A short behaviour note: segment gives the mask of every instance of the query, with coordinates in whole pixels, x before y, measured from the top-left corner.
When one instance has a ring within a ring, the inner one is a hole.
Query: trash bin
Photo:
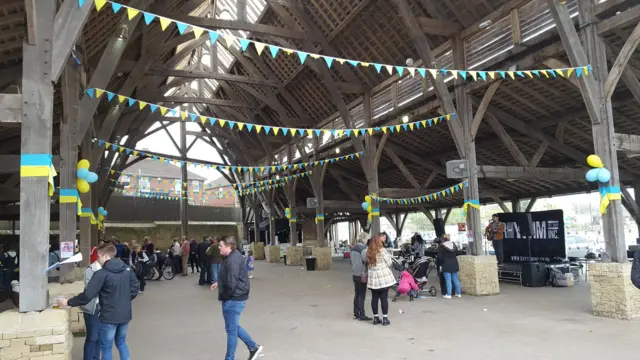
[[[308,271],[315,271],[316,267],[316,258],[312,256],[308,257],[306,257],[306,266]]]
[[[283,255],[283,259],[285,267],[287,264],[287,256],[285,255]]]

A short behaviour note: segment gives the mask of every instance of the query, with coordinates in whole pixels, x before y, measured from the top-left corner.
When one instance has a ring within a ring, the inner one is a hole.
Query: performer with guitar
[[[497,260],[499,265],[502,265],[503,261],[503,243],[505,228],[505,224],[499,221],[498,214],[493,214],[492,219],[487,226],[485,232],[487,239],[491,241],[494,249]]]

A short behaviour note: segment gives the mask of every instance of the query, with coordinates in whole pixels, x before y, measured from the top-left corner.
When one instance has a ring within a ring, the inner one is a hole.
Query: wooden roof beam
[[[636,135],[616,133],[614,138],[615,146],[616,150],[621,152],[636,153],[640,154],[640,136]]]
[[[232,100],[216,99],[211,98],[180,96],[165,96],[167,97],[160,98],[156,100],[157,102],[181,104],[186,103],[191,103],[212,105],[232,107],[239,108],[255,108],[244,102],[236,101]]]
[[[434,18],[424,17],[415,17],[423,32],[427,34],[444,36],[448,37],[456,33],[457,33],[463,29],[461,23],[439,20]]]
[[[22,95],[16,94],[0,94],[0,123],[22,123]]]
[[[177,77],[197,79],[201,78],[245,83],[249,84],[262,85],[274,87],[280,86],[278,81],[265,80],[232,74],[214,73],[202,71],[188,70],[180,70],[161,67],[155,67],[146,72],[149,75],[158,75],[170,77]]]
[[[259,35],[276,36],[276,37],[299,40],[308,40],[320,43],[321,39],[310,33],[272,26],[256,23],[251,23],[244,21],[188,16],[174,15],[173,18],[186,23],[214,30],[223,29],[241,31],[247,31]]]
[[[520,179],[533,180],[556,181],[585,181],[585,175],[588,169],[586,168],[534,168],[526,167],[504,166],[482,165],[478,165],[478,178],[503,179]],[[622,174],[622,181],[630,181],[634,178],[626,174]]]
[[[52,55],[52,79],[55,83],[60,76],[62,70],[88,19],[93,7],[93,1],[86,1],[83,7],[79,8],[77,1],[64,1],[60,7],[55,17],[54,24],[54,33]]]

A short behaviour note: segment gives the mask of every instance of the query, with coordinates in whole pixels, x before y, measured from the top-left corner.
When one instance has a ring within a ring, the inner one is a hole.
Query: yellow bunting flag
[[[168,108],[164,107],[160,107],[160,111],[161,115],[163,115],[164,116],[168,110]]]
[[[275,127],[273,128],[274,134],[274,135],[278,135],[278,133],[280,129],[279,127]]]
[[[507,72],[509,76],[513,79],[515,79],[515,72],[513,71],[509,71]]]
[[[104,91],[100,89],[96,89],[96,98],[100,98],[102,95]]]
[[[201,36],[205,29],[203,28],[197,27],[193,27],[193,31],[195,39],[197,39]]]
[[[121,95],[118,95],[118,99],[119,103],[121,103],[125,101],[126,99],[126,97]]]
[[[474,80],[475,81],[477,81],[477,72],[475,71],[469,71],[469,73]]]
[[[589,68],[590,67],[586,66],[584,67],[583,68],[584,74],[587,75],[589,74]]]
[[[139,10],[130,7],[128,8],[127,9],[127,13],[129,21],[133,20],[134,17],[139,14]]]
[[[98,12],[102,9],[107,2],[107,0],[94,0],[95,5]]]
[[[172,20],[166,18],[160,17],[159,18],[161,26],[161,29],[164,31],[172,22]]]
[[[489,75],[492,80],[496,79],[495,78],[495,72],[491,71],[487,73],[489,74]]]
[[[549,75],[547,71],[545,70],[541,70],[542,73],[548,78],[549,78]]]
[[[225,123],[226,123],[226,120],[222,119],[218,119],[218,120],[220,127],[224,127]]]
[[[456,78],[457,80],[458,72],[457,70],[456,70],[450,70],[450,71],[452,74],[455,80]]]
[[[142,110],[144,109],[147,104],[146,102],[141,101],[137,102],[139,103],[139,109]]]
[[[523,72],[531,78],[533,78],[532,72],[530,71],[525,71]]]
[[[562,77],[566,77],[565,76],[563,72],[562,69],[556,69],[556,72],[562,76]]]
[[[260,133],[261,130],[263,126],[261,125],[256,125],[255,128],[256,128],[256,132],[259,133]]]
[[[571,68],[567,70],[567,77],[570,77],[572,73],[574,70],[575,69]]]
[[[265,44],[263,43],[258,42],[254,42],[255,48],[256,46],[256,50],[259,56],[262,52],[264,50]]]
[[[187,112],[182,112],[184,111],[180,112],[181,118],[183,120],[185,120],[187,118],[188,114]]]
[[[308,129],[307,132],[308,136],[312,136],[313,135],[313,131],[312,129]]]
[[[237,123],[239,130],[243,130],[243,129],[245,125],[244,123],[240,122],[238,123]]]
[[[386,134],[388,129],[387,127],[382,127],[381,130],[382,130],[384,134]]]
[[[373,130],[373,128],[368,128],[367,130],[370,136],[371,134],[372,136]]]
[[[232,46],[235,39],[235,37],[228,35],[226,36],[224,36],[225,42],[226,40],[227,47],[231,47]]]
[[[433,69],[429,69],[429,71],[434,79],[435,78],[437,77],[437,70]]]
[[[205,116],[200,116],[200,120],[202,124],[205,124],[207,119],[207,117]]]

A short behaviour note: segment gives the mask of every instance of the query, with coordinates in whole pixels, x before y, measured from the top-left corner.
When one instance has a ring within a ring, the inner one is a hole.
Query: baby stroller
[[[406,261],[403,261],[392,257],[392,266],[399,274],[396,280],[396,284],[393,286],[393,290],[396,291],[401,279],[401,274],[405,269],[410,272],[419,288],[418,293],[425,291],[428,281],[428,277],[435,265],[435,259],[430,257],[421,257],[412,264]],[[428,290],[429,294],[433,297],[437,297],[437,291],[434,286],[430,286]]]

